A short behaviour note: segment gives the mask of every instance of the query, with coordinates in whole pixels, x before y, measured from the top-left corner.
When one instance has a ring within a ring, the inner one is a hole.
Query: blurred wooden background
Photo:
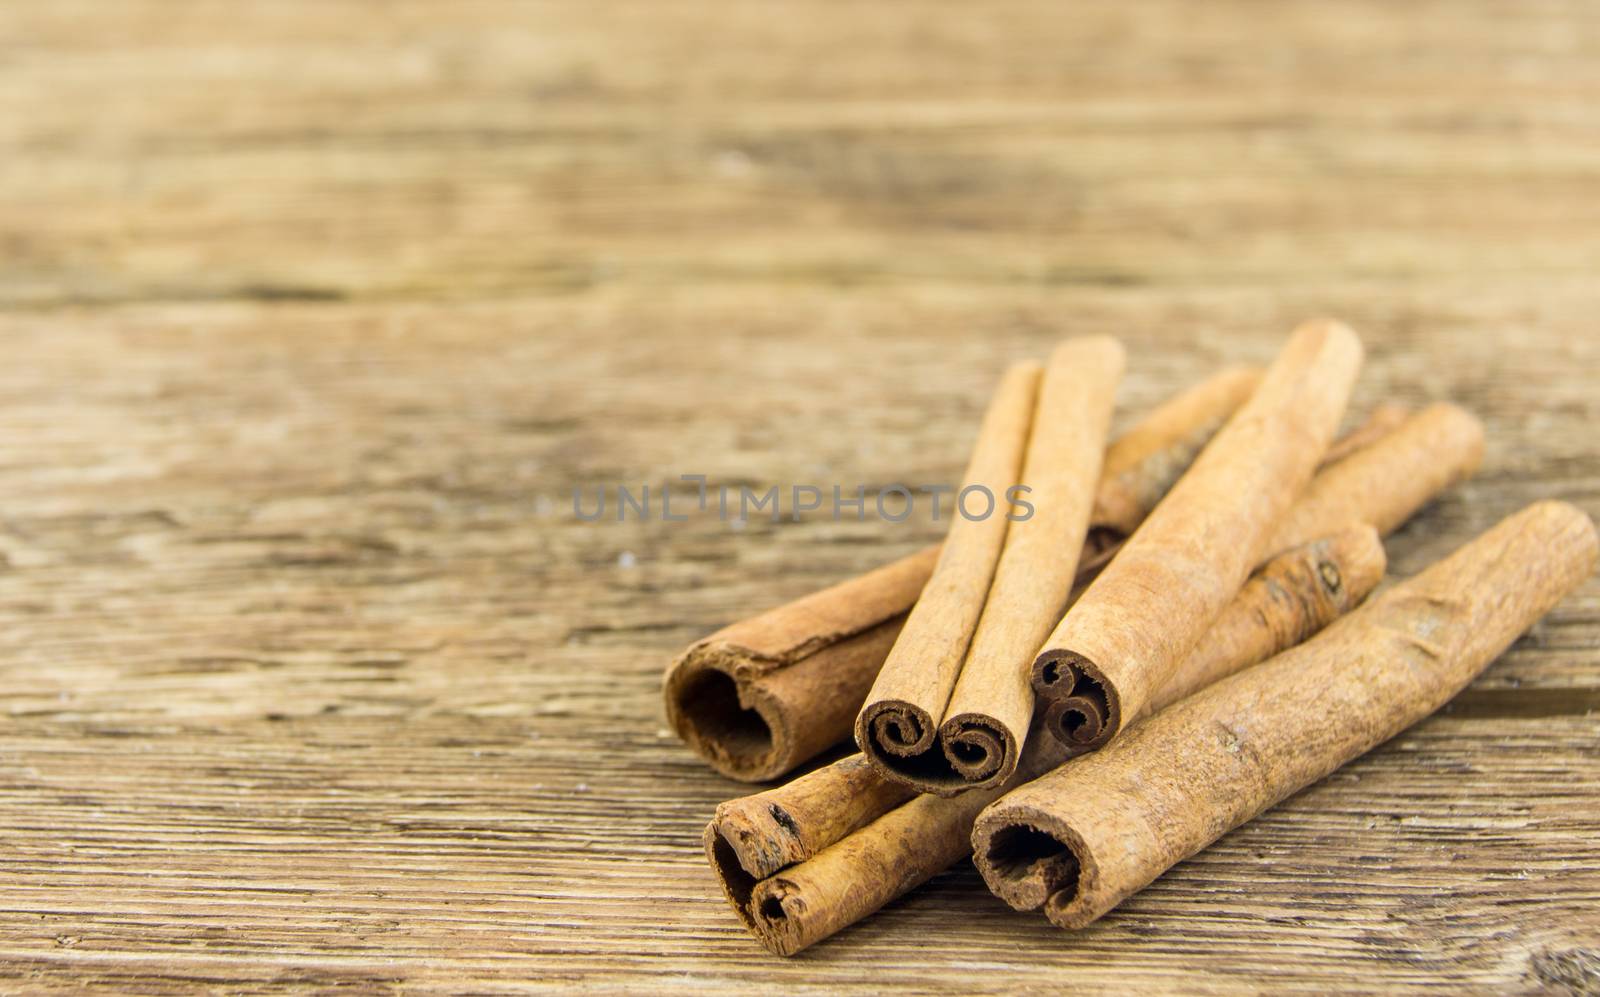
[[[9,991],[504,990],[569,984],[694,993],[739,988],[1387,990],[1436,982],[1454,990],[1600,993],[1600,582],[1584,586],[1442,714],[1221,841],[1089,930],[1072,936],[1004,908],[964,866],[797,960],[769,957],[735,925],[703,864],[697,834],[717,801],[744,791],[708,772],[662,728],[658,673],[680,646],[725,622],[910,551],[938,534],[933,523],[579,523],[570,510],[575,485],[661,483],[687,472],[734,484],[953,482],[997,371],[1071,333],[1113,332],[1131,348],[1119,420],[1227,362],[1265,359],[1298,318],[1331,312],[1362,330],[1371,353],[1357,401],[1454,399],[1481,413],[1491,432],[1484,472],[1393,538],[1393,570],[1407,574],[1534,498],[1565,497],[1600,515],[1600,6],[1578,2],[854,2],[55,2],[0,6],[0,634],[0,987]]]

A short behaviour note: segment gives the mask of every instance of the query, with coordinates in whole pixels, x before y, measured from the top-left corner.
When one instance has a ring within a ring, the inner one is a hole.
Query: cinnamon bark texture
[[[975,787],[998,785],[1015,772],[1035,706],[1026,668],[1065,608],[1072,589],[1100,473],[1115,394],[1124,364],[1124,350],[1114,339],[1095,337],[1067,341],[1052,354],[1042,379],[1022,473],[1032,514],[1011,524],[974,635],[938,729],[938,750],[902,759],[890,752],[873,755],[889,770],[884,773],[922,791],[947,795]]]
[[[1101,722],[1084,746],[1100,745],[1148,709],[1151,699],[1232,598],[1261,559],[1276,524],[1311,478],[1343,413],[1363,353],[1359,342],[1348,327],[1320,320],[1297,328],[1251,398],[1221,431],[1056,627],[1033,666],[1032,679],[1036,692],[1052,701],[1076,696]]]
[[[935,570],[883,665],[855,722],[855,740],[874,767],[888,777],[910,777],[941,760],[936,745],[939,725],[970,644],[1007,535],[1012,509],[1005,496],[1021,480],[1022,464],[1038,395],[1041,369],[1036,363],[1013,366],[1003,378],[986,414],[956,502],[968,494],[989,497],[989,512],[985,517],[954,515]]]
[[[1365,510],[1362,519],[1386,536],[1438,494],[1474,473],[1482,460],[1484,432],[1479,419],[1463,409],[1450,403],[1436,403],[1412,416],[1365,447],[1332,464],[1319,473],[1291,509],[1277,524],[1265,549],[1274,552],[1328,533],[1349,521],[1349,509],[1356,506]]]
[[[1541,502],[1510,517],[1444,560],[1375,598],[1310,641],[1230,678],[1160,713],[1102,751],[1076,760],[1007,796],[978,819],[972,841],[985,879],[997,894],[1027,908],[1044,892],[1043,909],[1051,921],[1065,928],[1082,928],[1216,838],[1437,710],[1593,570],[1599,550],[1594,525],[1583,512],[1563,502]],[[1038,879],[1048,869],[1048,889],[1011,890],[1015,879]]]
[[[782,796],[781,801],[835,799],[838,810],[789,807],[784,812],[795,827],[778,829],[760,817],[761,807],[779,798],[777,790],[724,805],[704,833],[708,858],[737,917],[772,951],[789,955],[868,915],[970,853],[969,835],[975,815],[1004,792],[1061,764],[1074,750],[1039,731],[1033,731],[1017,771],[1007,783],[950,797],[922,794],[897,807],[884,792],[896,784],[862,772],[861,756],[853,756],[804,777],[804,791]],[[1334,614],[1357,602],[1382,574],[1382,553],[1372,529],[1357,527],[1324,541],[1286,553],[1261,571],[1278,585],[1247,585],[1162,696],[1174,700],[1208,679],[1253,664],[1328,622]],[[809,858],[760,880],[740,856],[802,854],[793,844],[801,839],[817,851]],[[866,800],[881,808],[875,821],[863,823]],[[763,841],[740,841],[740,834],[764,834]],[[725,820],[733,810],[752,819]],[[859,824],[861,829],[842,833],[840,829]],[[852,792],[858,800],[842,802]]]
[[[664,683],[665,714],[676,733],[723,775],[750,782],[774,779],[850,735],[856,715],[939,555],[936,546],[894,563],[732,625],[693,644],[669,667]],[[1260,371],[1242,368],[1222,372],[1157,407],[1111,445],[1106,452],[1092,531],[1117,541],[1137,524],[1257,383]]]

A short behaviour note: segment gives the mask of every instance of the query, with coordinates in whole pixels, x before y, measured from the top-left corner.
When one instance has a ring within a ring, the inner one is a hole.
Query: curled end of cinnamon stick
[[[1047,813],[1029,808],[1026,813],[1008,812],[980,817],[973,831],[974,861],[992,892],[1018,911],[1031,911],[1044,907],[1068,909],[1094,873],[1092,861],[1080,839],[1067,826]]]
[[[856,729],[857,743],[873,768],[886,779],[922,792],[949,796],[967,788],[967,783],[952,770],[936,743],[939,731],[935,720],[922,708],[902,700],[883,700],[869,705],[859,716]]]
[[[947,797],[996,785],[1010,776],[1017,767],[1020,750],[1017,738],[992,718],[977,714],[961,714],[936,727],[926,711],[900,699],[876,702],[863,711],[857,725],[857,742],[874,770],[885,779],[921,793]]]
[[[1088,750],[1104,743],[1104,707],[1096,700],[1087,696],[1070,696],[1050,704],[1046,709],[1043,722],[1050,734],[1060,743],[1076,749]]]
[[[936,724],[926,711],[914,704],[901,700],[883,700],[869,705],[863,710],[858,721],[857,737],[863,751],[871,758],[881,759],[883,753],[900,758],[913,758],[932,750],[937,733]]]
[[[1043,652],[1033,664],[1031,682],[1037,696],[1046,703],[1045,725],[1060,742],[1076,749],[1089,750],[1105,744],[1121,725],[1120,706],[1116,693],[1099,668],[1082,655],[1067,650],[1054,649]]]
[[[762,781],[778,777],[796,762],[781,710],[756,684],[739,680],[740,661],[734,648],[707,642],[690,648],[667,676],[665,695],[668,721],[680,737],[722,774],[744,781]]]
[[[983,714],[967,713],[948,718],[940,727],[940,742],[943,753],[950,766],[962,778],[965,789],[977,789],[995,785],[1009,777],[1017,767],[1019,751],[1015,736],[1004,725]]]

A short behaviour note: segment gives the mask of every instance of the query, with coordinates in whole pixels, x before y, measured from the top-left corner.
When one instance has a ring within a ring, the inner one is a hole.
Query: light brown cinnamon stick
[[[1513,515],[1439,563],[1379,596],[1308,642],[1229,678],[1159,714],[1102,751],[1075,760],[1003,799],[979,818],[972,838],[980,869],[996,895],[1028,908],[1045,892],[1044,913],[1058,926],[1080,929],[1222,834],[1436,711],[1593,570],[1600,547],[1593,524],[1583,512],[1563,502],[1541,502]],[[1052,871],[1048,892],[1037,888],[1041,867]],[[1032,880],[1024,889],[1012,889],[1017,879]]]
[[[1383,577],[1387,562],[1379,535],[1370,525],[1352,524],[1332,535],[1288,549],[1267,562],[1246,583],[1203,638],[1150,701],[1153,713],[1232,673],[1304,641],[1323,626],[1358,605]],[[1074,697],[1053,702],[1044,714],[1043,726],[1062,743],[1080,748],[1094,740],[1099,719],[1091,705]]]
[[[1101,721],[1090,746],[1106,742],[1125,724],[1145,713],[1152,697],[1235,594],[1262,557],[1275,525],[1311,478],[1342,415],[1363,351],[1353,332],[1336,322],[1306,323],[1294,332],[1252,397],[1226,425],[1056,627],[1032,666],[1035,692],[1050,700],[1079,696]]]
[[[1328,534],[1353,521],[1371,524],[1384,534],[1393,531],[1439,493],[1473,473],[1482,461],[1483,427],[1475,417],[1457,406],[1442,403],[1431,406],[1377,437],[1365,447],[1324,465],[1281,521],[1267,547],[1277,552]],[[1054,736],[1071,738],[1070,744],[1094,746],[1094,733],[1104,726],[1104,702],[1095,695],[1076,695],[1052,663],[1035,664],[1036,687],[1041,678],[1050,680],[1043,696],[1050,702],[1045,727]]]
[[[734,624],[693,644],[670,665],[664,683],[666,717],[677,734],[722,774],[745,781],[762,781],[779,777],[821,751],[848,738],[861,705],[937,559],[939,547],[932,547],[886,566]],[[1113,546],[1138,523],[1260,380],[1258,369],[1228,369],[1155,408],[1107,449],[1091,532]]]
[[[954,517],[934,572],[878,674],[855,723],[855,740],[871,764],[887,777],[913,780],[921,768],[940,761],[935,743],[940,722],[972,638],[1010,526],[1010,503],[994,507],[986,518]],[[1036,405],[1041,369],[1037,364],[1014,365],[1005,375],[986,414],[961,489],[984,489],[995,504],[1020,480],[1023,458]]]
[[[1043,374],[1020,480],[1026,485],[1032,514],[1009,525],[991,584],[980,598],[981,614],[951,690],[940,688],[948,700],[920,703],[938,723],[936,743],[904,756],[889,744],[879,744],[869,728],[862,748],[882,774],[921,791],[949,795],[978,786],[999,785],[1015,771],[1033,713],[1034,699],[1025,668],[1064,609],[1071,592],[1097,486],[1114,397],[1124,362],[1123,348],[1107,336],[1070,340],[1054,351]],[[929,605],[936,620],[950,616],[949,606]],[[893,689],[888,663],[878,685]],[[870,700],[863,717],[882,709]]]
[[[1102,567],[1105,560],[1143,521],[1190,466],[1203,447],[1256,390],[1263,372],[1257,367],[1227,368],[1194,388],[1166,402],[1117,439],[1105,455],[1085,550],[1080,559],[1080,570]]]
[[[884,794],[899,788],[887,780],[863,777],[861,756],[856,755],[806,776],[804,790],[789,794],[779,790],[723,805],[705,831],[706,854],[736,915],[767,947],[781,954],[792,954],[867,915],[968,854],[970,829],[977,812],[1004,793],[1004,787],[977,789],[954,797],[918,796],[897,807]],[[1262,571],[1281,587],[1248,587],[1240,593],[1245,606],[1224,613],[1217,627],[1175,677],[1174,692],[1192,688],[1203,679],[1250,665],[1327,622],[1360,599],[1382,573],[1382,553],[1371,528],[1353,528],[1336,538],[1284,554]],[[1016,774],[1005,786],[1016,786],[1060,764],[1074,750],[1034,730]],[[861,794],[855,804],[840,804],[849,816],[786,807],[791,823],[815,822],[812,826],[778,831],[759,817],[760,808],[774,801],[839,799],[851,792]],[[751,869],[771,869],[774,862],[747,862],[750,855],[795,857],[802,860],[760,880]],[[875,821],[864,823],[867,800],[883,808]],[[829,841],[829,835],[848,827],[861,828]],[[747,841],[745,835],[764,835],[764,840]]]

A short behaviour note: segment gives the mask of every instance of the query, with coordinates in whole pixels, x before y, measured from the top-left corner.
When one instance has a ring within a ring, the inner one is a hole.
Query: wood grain
[[[1223,839],[1076,939],[1009,912],[962,868],[792,962],[764,955],[725,911],[697,840],[716,803],[748,790],[711,774],[663,729],[657,683],[667,657],[718,626],[920,548],[940,535],[930,522],[578,523],[571,489],[703,474],[736,485],[954,483],[998,371],[1068,335],[1114,334],[1129,347],[1117,423],[1228,363],[1265,361],[1299,319],[1333,312],[1362,332],[1370,354],[1354,406],[1455,399],[1486,421],[1484,470],[1390,539],[1391,570],[1406,575],[1537,497],[1565,498],[1600,516],[1600,334],[1600,17],[1582,2],[1485,3],[935,4],[497,3],[389,4],[65,2],[0,7],[0,555],[0,988],[21,991],[512,990],[576,984],[684,993],[725,985],[827,991],[870,979],[880,989],[1345,990],[1593,991],[1600,987],[1599,584],[1587,583],[1438,717]]]

